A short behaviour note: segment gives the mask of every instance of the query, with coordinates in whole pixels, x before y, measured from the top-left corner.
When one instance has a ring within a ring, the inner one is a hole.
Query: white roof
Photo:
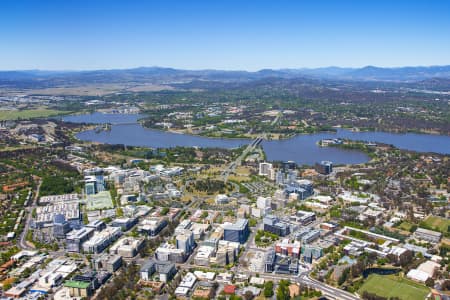
[[[189,289],[185,287],[177,287],[175,290],[175,294],[178,295],[187,295],[189,291]]]
[[[440,264],[437,263],[429,260],[419,265],[420,266],[416,269],[427,274],[428,274],[429,277],[433,277],[436,270],[436,269],[440,268]]]
[[[413,269],[408,272],[407,277],[414,280],[422,282],[425,282],[429,277],[427,273],[419,270],[417,269]]]
[[[199,279],[215,280],[214,279],[216,274],[213,272],[194,271],[194,275]]]
[[[179,286],[180,287],[185,287],[191,289],[194,285],[197,280],[196,276],[192,273],[188,272],[183,278]]]
[[[250,284],[256,284],[261,285],[265,283],[265,279],[264,278],[252,276],[250,280]]]

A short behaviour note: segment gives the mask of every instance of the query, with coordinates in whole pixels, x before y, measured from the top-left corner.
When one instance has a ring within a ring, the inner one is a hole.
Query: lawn
[[[398,228],[406,231],[410,231],[413,226],[414,225],[406,221],[403,221],[398,227]]]
[[[372,274],[358,291],[358,295],[362,295],[364,291],[376,294],[380,296],[388,298],[393,297],[399,297],[400,299],[415,300],[424,300],[429,292],[429,288],[409,280],[393,275],[382,275]]]
[[[441,218],[443,217],[433,216],[429,216],[428,218],[423,221],[427,226],[427,227],[439,230],[440,232],[445,233],[449,231],[450,221],[449,219]]]
[[[28,119],[53,116],[67,113],[69,112],[49,109],[34,109],[30,110],[16,110],[6,111],[0,110],[0,120],[7,120]]]

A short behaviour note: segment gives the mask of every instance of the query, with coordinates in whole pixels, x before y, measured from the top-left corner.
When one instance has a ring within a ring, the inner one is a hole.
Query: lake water
[[[319,147],[315,144],[321,139],[334,138],[344,138],[391,144],[399,148],[423,152],[433,152],[445,154],[450,154],[450,136],[445,136],[409,133],[403,134],[380,132],[352,132],[340,129],[337,133],[320,133],[304,135],[298,135],[290,139],[273,141],[263,141],[262,145],[267,156],[268,160],[293,160],[300,164],[310,164],[323,160],[329,160],[337,164],[353,164],[366,162],[369,158],[362,152],[329,147]],[[111,131],[104,131],[98,132],[91,130],[81,132],[76,136],[81,140],[112,144],[123,144],[133,146],[144,146],[158,148],[181,146],[188,146],[234,148],[251,143],[250,139],[230,139],[210,138],[173,133],[144,128],[136,122],[142,115],[110,114],[92,113],[94,114],[66,116],[62,119],[68,122],[97,124],[102,123],[112,123]]]

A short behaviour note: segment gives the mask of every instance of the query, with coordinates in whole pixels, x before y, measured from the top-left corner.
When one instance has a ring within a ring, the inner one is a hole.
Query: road
[[[40,189],[42,182],[42,180],[40,180],[37,187],[33,200],[30,206],[26,207],[25,208],[26,212],[26,216],[25,225],[23,230],[18,240],[18,247],[24,250],[33,250],[34,246],[29,243],[26,239],[27,233],[29,229],[32,217],[32,210],[36,208],[39,195]]]
[[[330,299],[349,300],[356,300],[361,299],[355,295],[337,288],[328,285],[322,282],[316,280],[309,277],[309,271],[302,273],[297,276],[293,275],[278,274],[270,273],[264,273],[248,271],[243,271],[241,272],[249,276],[258,276],[267,280],[271,280],[277,282],[283,279],[289,280],[291,282],[295,282],[308,287],[316,289],[321,291],[323,295]],[[197,266],[188,262],[184,262],[186,263],[176,264],[179,269],[189,269]],[[227,270],[223,268],[222,272],[227,272]],[[202,265],[197,267],[203,267]]]
[[[236,168],[242,164],[242,160],[247,156],[247,154],[252,152],[262,141],[263,140],[267,138],[267,133],[262,133],[256,137],[246,148],[238,158],[229,164],[227,168],[223,171],[221,175],[224,182],[227,182],[229,176]],[[273,126],[278,122],[282,115],[281,111],[271,123],[270,126]]]
[[[302,274],[298,276],[294,276],[279,274],[269,274],[265,273],[259,275],[260,277],[271,280],[278,281],[282,279],[286,279],[292,282],[296,282],[302,285],[306,285],[322,292],[323,295],[327,296],[327,298],[335,299],[348,300],[356,300],[361,299],[355,295],[350,293],[331,286],[311,278],[309,276],[307,273]]]

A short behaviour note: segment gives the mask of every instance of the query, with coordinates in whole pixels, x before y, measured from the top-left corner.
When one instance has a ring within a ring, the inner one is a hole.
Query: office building
[[[138,226],[138,231],[142,233],[144,233],[150,236],[154,236],[158,235],[161,230],[165,228],[168,224],[168,222],[166,218],[162,217],[150,217],[141,221],[141,222]]]
[[[116,240],[120,237],[122,233],[119,227],[108,227],[100,232],[95,232],[93,236],[90,239],[83,243],[83,251],[86,253],[92,253],[96,254],[101,252],[108,247]]]
[[[166,283],[170,281],[174,276],[177,272],[177,270],[174,263],[168,262],[155,261],[155,266],[156,270],[159,274],[159,278],[161,282],[165,282]]]
[[[270,250],[266,252],[265,263],[265,272],[268,273],[272,273],[274,270],[274,266],[276,257],[276,253],[274,250]]]
[[[266,231],[275,234],[279,236],[285,236],[290,234],[290,230],[289,223],[282,221],[277,217],[273,215],[267,215],[263,220],[264,231]]]
[[[288,179],[288,182],[285,188],[285,192],[289,194],[294,193],[298,194],[298,199],[303,200],[313,195],[314,193],[313,185],[312,181],[304,179],[298,180],[296,180]]]
[[[84,282],[89,283],[93,291],[99,288],[100,286],[97,276],[96,277],[97,273],[94,271],[89,271],[83,274],[77,274],[72,277],[72,281]]]
[[[82,228],[77,230],[73,230],[66,235],[66,250],[69,252],[80,252],[82,248],[82,244],[93,236],[95,231],[93,228],[88,228],[84,227]]]
[[[304,235],[301,239],[302,244],[308,244],[314,241],[320,237],[320,230],[311,230],[311,231]]]
[[[156,270],[156,265],[154,261],[153,260],[149,260],[143,264],[140,270],[140,276],[141,280],[148,281],[150,281],[152,276]]]
[[[284,184],[285,178],[285,176],[282,170],[278,170],[275,174],[275,180],[276,184],[280,185]]]
[[[181,221],[177,227],[175,228],[174,233],[176,235],[184,233],[184,230],[191,229],[192,225],[192,221],[188,220],[190,219],[186,219],[182,221]]]
[[[237,242],[241,243],[242,244],[246,242],[248,237],[250,233],[249,227],[247,219],[239,219],[233,224],[225,224],[223,225],[224,231],[224,235],[223,239],[228,241]]]
[[[299,258],[300,256],[300,251],[301,249],[300,242],[296,241],[292,243],[289,242],[289,239],[285,239],[280,242],[275,243],[275,251],[277,254],[294,257],[295,258]]]
[[[298,212],[297,210],[296,216],[292,217],[294,219],[299,223],[302,225],[306,225],[316,220],[316,216],[314,212],[305,211],[299,210]]]
[[[417,239],[427,241],[433,243],[439,243],[440,240],[442,236],[443,235],[439,232],[430,230],[422,228],[418,228],[414,233],[414,237]]]
[[[167,261],[175,263],[182,263],[187,259],[187,255],[184,249],[177,249],[175,245],[167,243],[161,245],[156,249],[155,253],[155,257],[160,261]]]
[[[223,194],[218,194],[215,198],[215,203],[221,205],[230,203],[229,202],[229,197],[227,195]]]
[[[293,161],[285,161],[287,162],[283,162],[283,169],[286,173],[289,170],[295,170],[297,168],[297,164]]]
[[[97,180],[95,176],[85,176],[85,194],[88,195],[98,194]]]
[[[190,289],[188,290],[192,289],[197,281],[197,277],[193,274],[194,273],[188,272],[183,278],[179,285],[179,287],[184,287]]]
[[[259,175],[262,176],[269,176],[271,172],[272,168],[273,168],[271,163],[264,162],[259,164]]]
[[[182,249],[187,255],[191,254],[195,246],[194,233],[190,230],[185,230],[177,235],[176,236],[176,245],[177,249]]]
[[[315,166],[316,171],[321,174],[325,175],[329,175],[333,170],[333,163],[330,161],[321,161],[320,163],[316,163]]]
[[[33,219],[33,222],[31,223],[31,227],[36,228],[41,228],[45,226],[52,226],[57,215],[63,215],[66,221],[70,224],[71,228],[77,228],[81,223],[80,204],[77,202],[58,202],[49,205],[36,207],[36,215]],[[59,216],[57,220],[61,220]]]
[[[136,256],[143,248],[145,244],[145,240],[142,238],[123,237],[110,247],[109,252],[111,254],[116,254],[121,256],[125,258],[132,258]]]
[[[270,208],[271,204],[271,199],[270,197],[266,197],[258,196],[257,199],[256,204],[257,208],[265,210],[264,209]]]
[[[71,229],[69,222],[67,222],[64,215],[62,214],[58,214],[54,216],[53,229],[53,236],[58,239],[64,239],[66,235]]]
[[[301,250],[301,255],[304,261],[308,263],[312,263],[313,260],[316,260],[323,256],[323,250],[321,247],[317,246],[307,245],[303,245],[302,249]]]
[[[84,226],[89,228],[93,228],[97,231],[101,231],[107,228],[106,223],[100,220],[96,220],[92,221]]]
[[[194,258],[194,261],[196,265],[207,266],[209,265],[210,259],[213,255],[215,253],[216,249],[210,246],[205,246],[203,245],[199,247]]]
[[[74,281],[70,280],[65,282],[63,285],[69,289],[69,293],[70,297],[73,297],[88,298],[92,296],[94,291],[92,289],[90,283],[84,282]]]
[[[119,255],[110,255],[106,253],[103,253],[103,254],[93,259],[93,263],[94,269],[98,271],[102,270],[106,270],[108,272],[113,273],[119,269],[122,265],[123,261],[121,256]]]
[[[118,218],[114,220],[113,221],[111,225],[113,227],[117,227],[121,228],[122,231],[127,231],[129,230],[138,223],[138,218]]]

